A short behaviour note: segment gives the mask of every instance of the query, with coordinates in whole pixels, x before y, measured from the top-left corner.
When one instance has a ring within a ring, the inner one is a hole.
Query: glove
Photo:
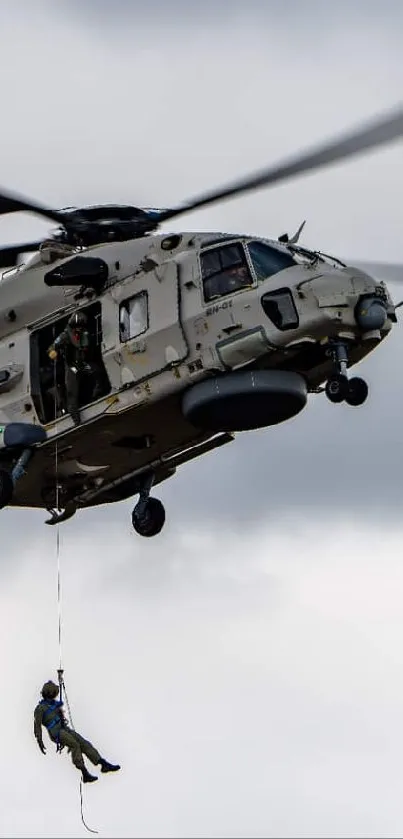
[[[53,360],[54,360],[57,358],[57,354],[56,350],[52,349],[53,350],[50,350],[48,354],[50,359]]]
[[[44,745],[42,740],[38,740],[38,745],[42,753],[42,754],[46,754],[46,749]]]

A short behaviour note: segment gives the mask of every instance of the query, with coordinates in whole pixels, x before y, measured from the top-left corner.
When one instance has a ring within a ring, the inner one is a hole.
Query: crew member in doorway
[[[84,376],[95,376],[95,382],[90,402],[96,399],[101,395],[101,384],[94,365],[88,364],[88,356],[90,348],[90,337],[87,327],[87,316],[79,310],[71,316],[66,327],[55,340],[48,350],[48,355],[53,360],[57,359],[59,349],[64,357],[65,371],[65,381],[67,409],[76,425],[81,422],[79,406],[80,385],[83,381]]]
[[[36,707],[34,713],[34,733],[39,747],[42,753],[47,753],[42,738],[42,725],[47,729],[50,738],[60,750],[66,747],[71,754],[72,762],[82,774],[82,779],[84,783],[92,782],[97,780],[97,776],[90,774],[84,763],[83,754],[87,757],[93,765],[100,765],[102,773],[119,771],[120,766],[112,764],[103,759],[95,747],[87,740],[67,725],[63,710],[63,702],[57,699],[59,692],[58,686],[53,681],[48,681],[43,686],[41,693],[42,698]]]

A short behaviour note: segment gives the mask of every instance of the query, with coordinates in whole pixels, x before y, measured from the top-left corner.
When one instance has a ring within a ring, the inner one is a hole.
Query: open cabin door
[[[113,289],[113,295],[119,307],[119,354],[122,386],[152,377],[179,364],[187,357],[188,349],[181,321],[181,294],[178,267],[174,262],[170,261],[150,271],[143,272],[124,285]]]
[[[65,379],[65,365],[62,352],[58,353],[56,362],[50,360],[48,351],[55,339],[67,325],[69,315],[65,315],[32,329],[30,336],[30,368],[31,394],[39,420],[44,425],[52,422],[68,413]],[[92,376],[82,378],[80,385],[80,394],[79,403],[80,409],[92,403],[95,376],[97,380],[98,399],[110,393],[111,387],[102,359],[102,321],[101,304],[97,301],[81,308],[87,318],[87,327],[89,335],[89,347],[88,362],[92,372]]]

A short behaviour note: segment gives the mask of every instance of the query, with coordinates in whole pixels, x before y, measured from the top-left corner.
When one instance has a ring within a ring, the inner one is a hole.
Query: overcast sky
[[[131,502],[82,513],[62,527],[64,666],[75,726],[111,760],[123,763],[120,775],[103,777],[85,793],[86,820],[104,836],[135,837],[401,837],[403,830],[401,802],[403,589],[402,542],[403,479],[402,475],[403,341],[400,323],[389,339],[358,368],[370,385],[370,399],[359,409],[331,405],[324,396],[312,398],[303,414],[283,426],[238,437],[230,446],[182,468],[174,479],[155,490],[168,509],[164,533],[149,542],[131,533]],[[25,2],[0,0],[1,185],[56,207],[102,202],[166,207],[294,153],[390,108],[402,99],[401,33],[403,6],[396,3],[204,2]],[[3,541],[0,594],[3,739],[1,780],[0,835],[6,837],[82,836],[77,775],[67,755],[41,755],[32,736],[32,711],[42,684],[58,667],[55,532],[45,527],[43,513],[8,510],[1,512]],[[403,187],[402,144],[182,218],[171,229],[235,230],[275,237],[307,220],[302,242],[343,257],[403,262],[401,195]],[[23,217],[1,220],[0,235],[6,243],[47,231],[48,222]],[[396,302],[403,297],[403,285],[392,287]]]

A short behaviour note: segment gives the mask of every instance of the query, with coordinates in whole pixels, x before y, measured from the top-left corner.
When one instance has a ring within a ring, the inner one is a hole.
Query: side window
[[[280,330],[284,331],[298,328],[299,323],[299,319],[292,295],[289,289],[283,288],[263,295],[261,299],[261,304],[265,313],[276,327]]]
[[[297,264],[291,255],[261,242],[257,241],[248,243],[248,249],[252,264],[256,274],[259,283],[266,279],[281,271],[294,266]]]
[[[143,333],[148,329],[148,297],[147,292],[141,292],[122,302],[119,311],[119,325],[120,341],[123,343],[129,340],[137,337]]]
[[[206,302],[235,292],[243,288],[251,286],[253,282],[247,262],[243,246],[239,242],[228,245],[212,248],[201,253],[200,257],[201,265],[204,298]]]

